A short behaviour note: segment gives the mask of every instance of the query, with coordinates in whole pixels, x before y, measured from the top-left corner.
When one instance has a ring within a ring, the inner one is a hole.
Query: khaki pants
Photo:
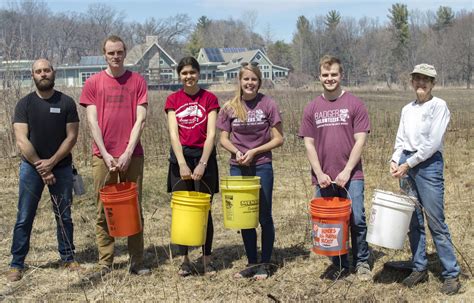
[[[103,160],[97,156],[93,156],[92,165],[93,170],[94,186],[97,202],[96,236],[99,254],[99,265],[108,266],[112,266],[114,255],[114,245],[115,239],[109,235],[108,228],[104,211],[103,204],[99,197],[99,189],[106,184],[119,183],[119,176],[121,181],[128,181],[137,183],[140,214],[142,214],[142,186],[144,162],[143,156],[133,156],[127,172],[111,172],[108,175],[108,169]],[[128,237],[128,249],[130,257],[130,261],[132,266],[142,265],[144,247],[143,234],[143,229],[141,232],[132,236]],[[143,214],[142,216],[142,227],[143,225]]]

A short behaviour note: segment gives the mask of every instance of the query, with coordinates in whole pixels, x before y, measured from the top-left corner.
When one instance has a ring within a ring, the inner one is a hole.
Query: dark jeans
[[[12,258],[11,267],[24,269],[24,261],[29,250],[30,238],[33,223],[41,196],[45,185],[34,167],[26,161],[22,161],[20,166],[19,183],[19,194],[17,218],[13,233],[13,238],[11,250]],[[53,169],[53,173],[56,179],[56,183],[48,187],[55,216],[57,229],[58,250],[62,261],[69,262],[74,260],[73,225],[71,216],[72,194],[73,181],[72,180],[72,165]]]
[[[272,163],[264,163],[264,164],[253,166],[243,166],[231,165],[230,170],[230,176],[259,176],[261,185],[259,197],[259,220],[262,230],[261,238],[262,246],[262,250],[261,263],[269,263],[272,255],[275,237],[275,232],[272,214],[272,200],[273,182],[274,178],[273,173]],[[258,263],[257,256],[257,238],[256,229],[243,229],[241,232],[249,264],[254,264]]]

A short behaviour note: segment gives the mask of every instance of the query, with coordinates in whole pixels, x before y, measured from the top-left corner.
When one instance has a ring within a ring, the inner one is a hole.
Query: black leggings
[[[179,165],[173,161],[170,161],[169,165],[168,182],[168,192],[177,191],[196,191],[211,194],[211,202],[212,204],[213,194],[219,192],[217,161],[215,156],[215,152],[213,152],[210,157],[204,174],[202,178],[204,182],[189,180],[181,180],[179,169]],[[208,220],[205,243],[202,247],[203,255],[207,256],[211,255],[214,230],[211,210],[209,210]],[[188,167],[193,171],[198,164],[200,157],[190,157],[185,155],[185,157]],[[183,256],[188,254],[188,246],[178,245],[178,254]]]

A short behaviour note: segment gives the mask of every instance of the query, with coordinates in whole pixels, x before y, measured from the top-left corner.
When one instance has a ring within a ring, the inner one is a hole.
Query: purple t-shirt
[[[217,128],[230,133],[230,140],[243,154],[249,150],[258,147],[267,143],[271,140],[271,128],[281,122],[281,116],[277,105],[275,101],[269,97],[259,93],[254,100],[244,102],[247,110],[247,121],[243,122],[238,119],[230,108],[225,108],[219,112],[217,123]],[[272,153],[270,151],[256,155],[251,164],[252,165],[259,165],[265,163],[271,162],[272,158]],[[238,164],[233,153],[230,162],[233,166]]]
[[[328,101],[323,96],[319,96],[305,107],[301,124],[298,136],[314,138],[315,145],[322,171],[334,180],[337,176],[344,168],[348,160],[353,147],[355,143],[354,134],[357,133],[370,131],[370,123],[367,109],[361,100],[349,92],[346,92],[335,101]],[[361,160],[351,172],[351,180],[364,179]],[[313,184],[317,184],[317,179],[313,170],[311,170]]]

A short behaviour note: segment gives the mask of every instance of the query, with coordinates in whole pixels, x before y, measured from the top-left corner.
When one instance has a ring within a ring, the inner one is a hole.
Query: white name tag
[[[59,108],[50,108],[50,113],[60,113],[61,109]]]

